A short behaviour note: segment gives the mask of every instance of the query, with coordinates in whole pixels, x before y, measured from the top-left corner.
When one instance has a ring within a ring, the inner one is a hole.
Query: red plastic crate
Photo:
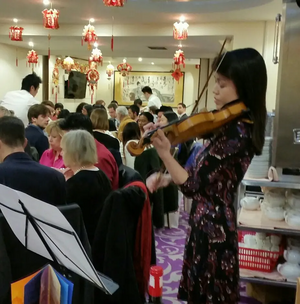
[[[272,272],[276,266],[278,259],[280,255],[280,252],[274,252],[262,250],[252,249],[243,247],[239,247],[239,267],[241,268],[265,272]]]
[[[279,252],[275,252],[255,249],[243,247],[239,247],[239,267],[245,269],[254,270],[264,272],[272,272],[276,267],[278,259],[283,253],[283,248],[281,245]],[[239,231],[238,236],[239,246],[243,241],[244,235],[249,234],[255,234],[255,232]]]

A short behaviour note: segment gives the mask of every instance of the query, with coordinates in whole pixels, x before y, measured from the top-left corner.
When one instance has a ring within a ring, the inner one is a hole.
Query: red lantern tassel
[[[51,37],[49,33],[48,38],[48,60],[50,60],[51,53],[50,52],[50,41]]]
[[[114,48],[114,37],[112,34],[111,41],[111,49],[113,52]]]
[[[16,67],[18,67],[18,49],[16,49]]]

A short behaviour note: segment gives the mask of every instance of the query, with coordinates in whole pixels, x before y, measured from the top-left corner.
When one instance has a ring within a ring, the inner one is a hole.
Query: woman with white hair
[[[66,133],[63,137],[61,143],[63,154],[63,158],[65,166],[71,169],[75,174],[67,180],[67,203],[75,203],[80,206],[83,214],[83,217],[90,243],[92,244],[95,231],[103,206],[105,200],[112,190],[112,189],[109,179],[103,171],[94,166],[98,159],[96,146],[94,138],[89,132],[82,130],[77,130]]]
[[[127,124],[131,122],[135,122],[136,121],[132,120],[128,114],[128,111],[126,107],[124,106],[120,106],[116,109],[117,117],[117,118],[120,123],[120,125],[118,129],[118,138],[121,142],[122,140],[122,134],[124,129]]]

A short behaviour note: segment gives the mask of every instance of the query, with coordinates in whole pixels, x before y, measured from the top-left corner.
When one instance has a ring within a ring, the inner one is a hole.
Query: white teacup
[[[248,235],[244,235],[244,242],[247,246],[249,248],[255,248],[257,247],[257,243],[254,235],[246,234]]]
[[[297,280],[298,277],[300,277],[300,266],[288,262],[283,264],[278,264],[277,269],[280,274],[286,278],[290,280]]]
[[[271,220],[278,221],[283,221],[285,218],[284,212],[285,212],[283,208],[281,207],[272,207],[266,206],[265,202],[264,201],[261,205],[261,207],[266,217]]]
[[[265,198],[264,200],[272,207],[283,207],[285,203],[285,195],[283,191],[276,189],[270,189],[272,190],[267,191],[264,196]]]
[[[279,245],[281,241],[281,236],[277,235],[271,235],[270,237],[272,245]]]
[[[284,250],[284,254],[283,255],[286,261],[293,264],[299,264],[300,262],[300,250],[291,249],[289,250]]]
[[[260,205],[260,201],[258,197],[252,197],[248,196],[250,197],[243,197],[245,198],[241,199],[240,204],[244,209],[249,210],[255,210],[259,209]]]
[[[300,207],[300,195],[297,191],[297,193],[293,192],[289,192],[287,195],[287,202],[289,206],[293,209],[298,209],[299,211]]]
[[[298,212],[292,211],[288,211],[290,212],[284,212],[284,217],[287,224],[292,227],[299,228],[300,228],[300,213]]]

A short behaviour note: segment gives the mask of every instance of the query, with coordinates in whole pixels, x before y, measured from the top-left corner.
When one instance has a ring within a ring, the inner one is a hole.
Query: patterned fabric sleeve
[[[200,151],[195,157],[192,164],[187,170],[189,176],[186,182],[180,186],[183,194],[188,197],[199,200],[204,192],[213,198],[213,197],[222,195],[221,199],[226,201],[226,196],[240,181],[243,177],[250,163],[253,154],[247,150],[249,149],[250,138],[244,123],[239,122],[227,126],[224,132],[214,140],[212,144],[204,152]],[[229,191],[224,191],[226,187]]]

